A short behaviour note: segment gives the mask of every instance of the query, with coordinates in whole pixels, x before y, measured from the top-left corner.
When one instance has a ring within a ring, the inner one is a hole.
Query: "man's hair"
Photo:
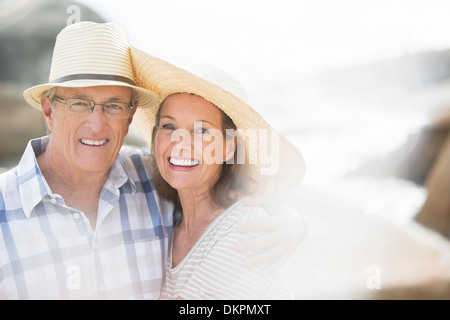
[[[49,89],[42,94],[43,97],[47,97],[52,103],[56,94],[57,88],[58,87],[51,87],[53,88]]]

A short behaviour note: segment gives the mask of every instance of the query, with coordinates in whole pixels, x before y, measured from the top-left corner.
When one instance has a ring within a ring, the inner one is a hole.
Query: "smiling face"
[[[56,100],[52,102],[47,98],[42,98],[42,104],[43,110],[51,136],[49,147],[52,151],[52,157],[54,157],[54,163],[58,163],[63,167],[68,168],[74,173],[79,172],[104,173],[108,171],[114,162],[122,145],[132,119],[135,109],[129,112],[129,116],[121,118],[108,115],[103,112],[101,105],[96,105],[91,113],[79,114],[67,111],[64,103]],[[70,98],[80,98],[89,99],[98,103],[117,101],[129,103],[131,99],[131,88],[119,86],[100,86],[96,87],[72,88],[59,87],[55,95],[63,100]]]
[[[224,139],[222,127],[222,114],[218,108],[204,99],[198,96],[183,93],[173,95],[167,98],[161,107],[159,121],[155,138],[155,157],[161,176],[176,190],[193,190],[197,192],[208,191],[216,182],[220,175],[224,156],[235,146]]]

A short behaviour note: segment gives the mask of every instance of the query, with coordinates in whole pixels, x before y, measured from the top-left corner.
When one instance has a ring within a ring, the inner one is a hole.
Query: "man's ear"
[[[52,129],[53,122],[52,117],[52,104],[49,98],[47,97],[42,96],[41,99],[41,107],[43,112],[44,118],[47,124],[47,127],[51,133]]]

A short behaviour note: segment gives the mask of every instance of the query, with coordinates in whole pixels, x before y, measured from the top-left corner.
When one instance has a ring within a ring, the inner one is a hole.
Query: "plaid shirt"
[[[17,167],[0,175],[0,299],[158,299],[165,272],[168,243],[173,225],[173,206],[158,199],[146,169],[149,165],[149,155],[127,147],[122,149],[110,172],[108,179],[101,190],[96,229],[92,230],[89,222],[83,213],[67,206],[59,195],[52,193],[37,164],[36,157],[44,151],[49,141],[48,137],[30,141],[20,162]]]

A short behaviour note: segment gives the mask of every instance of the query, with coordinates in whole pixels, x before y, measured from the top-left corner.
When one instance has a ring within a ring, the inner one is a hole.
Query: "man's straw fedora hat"
[[[171,94],[184,92],[195,94],[202,97],[219,108],[233,120],[239,132],[245,135],[245,163],[250,165],[250,174],[260,185],[258,192],[263,194],[279,192],[295,186],[300,181],[304,174],[305,164],[301,153],[295,146],[275,130],[248,104],[246,90],[234,77],[222,70],[206,64],[198,64],[187,70],[177,67],[167,62],[152,56],[137,48],[131,47],[131,53],[136,76],[135,80],[136,84],[157,93],[161,102]],[[134,116],[133,123],[149,146],[151,146],[151,137],[158,106],[150,108],[138,110]],[[273,161],[278,161],[278,168],[275,173],[268,170],[270,164],[261,160],[261,155],[266,155]],[[258,135],[259,131],[268,138],[263,144]],[[276,145],[271,142],[272,137],[276,137]],[[250,131],[257,134],[246,135]]]
[[[56,39],[50,71],[49,82],[32,87],[24,91],[24,98],[33,107],[41,110],[40,100],[43,93],[53,87],[82,87],[115,85],[133,88],[136,92],[139,107],[143,108],[152,106],[158,102],[157,97],[153,92],[136,86],[133,80],[133,71],[129,45],[126,34],[120,27],[113,23],[80,22],[65,27],[59,34]]]

